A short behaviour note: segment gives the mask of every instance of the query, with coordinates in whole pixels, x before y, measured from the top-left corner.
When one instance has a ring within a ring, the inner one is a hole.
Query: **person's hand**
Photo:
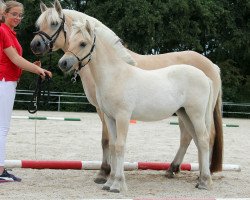
[[[47,75],[49,77],[52,78],[52,73],[49,71],[42,68],[39,68],[40,72],[39,70],[39,74],[44,80]]]
[[[44,73],[51,78],[52,78],[52,73],[49,71],[44,69]]]
[[[41,67],[41,61],[36,61],[32,63],[36,65],[40,67]]]
[[[46,76],[46,75],[50,77],[51,79],[52,77],[52,73],[49,71],[42,68],[41,67],[41,62],[40,61],[36,61],[32,63],[40,67],[39,70],[39,74],[44,80]]]

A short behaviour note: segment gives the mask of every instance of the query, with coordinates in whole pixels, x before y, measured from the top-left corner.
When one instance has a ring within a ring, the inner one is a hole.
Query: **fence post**
[[[60,103],[61,95],[58,95],[58,111],[60,111]]]

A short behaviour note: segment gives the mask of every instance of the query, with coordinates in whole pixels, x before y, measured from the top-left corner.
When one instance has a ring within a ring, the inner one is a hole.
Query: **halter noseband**
[[[77,69],[75,69],[74,73],[74,77],[71,79],[74,84],[76,81],[76,79],[78,72],[90,62],[92,58],[92,53],[94,50],[96,43],[95,45],[96,40],[96,36],[94,33],[94,40],[91,48],[89,53],[87,55],[80,59],[76,54],[69,50],[67,51],[74,55],[77,59],[78,60],[78,64],[79,68]],[[82,64],[83,60],[84,60],[88,57],[89,57],[87,62],[84,64]]]
[[[33,33],[36,34],[40,36],[45,44],[50,47],[49,48],[50,52],[52,51],[53,46],[61,31],[62,30],[63,30],[65,39],[65,43],[66,41],[66,31],[64,29],[65,20],[65,16],[63,14],[63,17],[59,19],[62,19],[62,21],[59,27],[55,33],[51,36],[50,36],[46,33],[42,31],[38,31]],[[45,38],[43,37],[46,37],[48,41],[46,42]]]

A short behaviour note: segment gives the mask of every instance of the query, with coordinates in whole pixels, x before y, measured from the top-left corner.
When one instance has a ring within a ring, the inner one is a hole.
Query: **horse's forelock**
[[[56,8],[48,8],[47,10],[40,15],[38,19],[37,18],[36,26],[40,27],[45,23],[47,24],[51,24],[53,22],[55,23],[56,22],[60,23],[61,20],[58,13],[55,9]]]
[[[85,37],[85,33],[84,24],[80,22],[76,21],[78,22],[73,22],[72,27],[72,31],[70,35],[70,40],[75,39],[75,35],[79,32],[80,32],[84,35],[82,36]]]
[[[76,34],[80,29],[78,25],[74,23],[72,25],[72,31],[70,35],[70,41],[71,39],[71,38],[75,36]]]

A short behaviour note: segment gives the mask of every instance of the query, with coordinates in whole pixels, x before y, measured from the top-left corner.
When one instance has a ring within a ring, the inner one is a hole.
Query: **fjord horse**
[[[54,6],[49,8],[43,3],[39,4],[42,12],[37,21],[36,25],[39,30],[31,43],[31,49],[36,54],[44,54],[50,51],[54,51],[61,49],[65,52],[67,51],[69,43],[68,42],[69,36],[72,30],[71,26],[73,20],[78,20],[84,22],[87,20],[96,27],[102,27],[104,31],[117,38],[114,42],[113,45],[117,52],[125,62],[134,65],[139,68],[151,70],[170,66],[176,64],[189,64],[201,70],[212,80],[213,86],[213,118],[211,121],[210,146],[210,171],[212,172],[221,171],[222,167],[223,143],[222,117],[221,112],[221,80],[219,68],[204,56],[193,51],[187,51],[177,52],[155,55],[141,55],[124,48],[119,39],[111,30],[98,20],[83,13],[72,10],[62,9],[62,8],[58,0],[55,0]],[[90,103],[95,106],[102,122],[102,141],[103,157],[101,169],[95,179],[95,182],[100,183],[105,183],[110,171],[109,162],[109,147],[108,149],[109,139],[107,129],[103,114],[100,110],[96,97],[96,92],[94,80],[87,65],[77,73],[80,75],[85,93]],[[191,134],[187,134],[188,130],[184,125],[183,121],[179,117],[179,123],[181,134],[180,146],[168,172],[168,176],[172,177],[179,171],[179,167],[182,162],[187,149],[192,139]]]
[[[124,172],[124,158],[127,134],[131,117],[136,120],[145,121],[153,121],[165,119],[171,116],[175,113],[180,117],[186,128],[190,137],[194,140],[198,150],[200,176],[196,187],[200,189],[209,189],[212,183],[209,167],[209,136],[211,125],[211,121],[213,114],[213,92],[212,81],[200,70],[192,66],[181,64],[155,70],[144,70],[133,66],[125,62],[117,53],[111,42],[114,38],[104,32],[102,27],[93,29],[87,20],[86,25],[79,22],[73,25],[73,30],[69,39],[69,49],[59,61],[59,66],[62,71],[66,72],[83,67],[88,63],[96,88],[96,98],[100,109],[104,114],[105,120],[107,124],[110,141],[111,171],[110,176],[102,188],[114,192],[119,192],[127,189]]]

